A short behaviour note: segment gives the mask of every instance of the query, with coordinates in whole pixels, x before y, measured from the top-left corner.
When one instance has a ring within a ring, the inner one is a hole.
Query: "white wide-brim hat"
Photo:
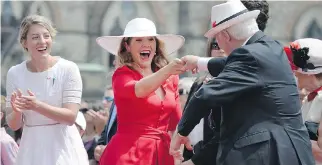
[[[230,0],[225,3],[220,4],[212,7],[211,15],[211,19],[212,27],[208,32],[206,32],[204,36],[208,38],[213,38],[217,33],[234,25],[245,21],[251,19],[256,19],[261,11],[257,10],[250,11],[244,6],[240,0]]]
[[[305,48],[309,48],[307,54],[303,54],[304,50],[303,52],[299,54],[294,52],[295,51],[291,48],[293,56],[292,58],[293,63],[299,68],[295,71],[297,71],[303,74],[313,75],[317,74],[322,73],[322,40],[317,39],[313,38],[302,38],[304,39],[299,39],[292,42],[290,47],[292,47],[297,50]],[[301,61],[303,60],[311,67],[307,68],[302,67],[304,66],[299,66],[296,61]],[[307,55],[308,57],[307,61],[306,59],[305,61],[302,57]]]
[[[164,43],[164,50],[166,55],[169,55],[175,52],[182,47],[185,41],[184,37],[179,35],[167,34],[157,34],[155,25],[151,20],[144,18],[135,18],[128,22],[124,31],[123,35],[119,36],[105,36],[99,37],[95,40],[100,46],[109,52],[115,55],[118,55],[118,53],[122,39],[126,37],[147,37],[154,36]]]

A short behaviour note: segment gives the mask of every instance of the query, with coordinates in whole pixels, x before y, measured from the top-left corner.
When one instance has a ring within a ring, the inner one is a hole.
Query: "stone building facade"
[[[154,21],[157,27],[158,33],[171,33],[183,35],[186,39],[184,47],[170,57],[178,57],[188,54],[193,54],[201,56],[205,55],[206,39],[203,35],[210,26],[210,12],[213,5],[220,3],[220,1],[129,1],[1,1],[1,8],[1,84],[2,94],[5,94],[5,87],[6,73],[11,66],[19,63],[28,58],[21,48],[17,41],[19,24],[24,16],[33,13],[39,13],[50,18],[55,25],[59,33],[55,40],[54,49],[52,54],[61,56],[78,64],[82,75],[84,87],[84,91],[83,95],[85,99],[96,99],[102,96],[105,85],[111,83],[110,78],[113,70],[112,63],[114,56],[106,52],[96,44],[95,40],[98,36],[107,35],[121,35],[127,22],[133,18],[138,17],[145,17]],[[270,18],[267,28],[266,33],[284,44],[297,38],[310,37],[322,39],[322,2],[318,1],[269,1],[270,7]]]

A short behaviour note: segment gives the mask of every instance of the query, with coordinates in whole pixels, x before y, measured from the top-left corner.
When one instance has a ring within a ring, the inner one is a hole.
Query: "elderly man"
[[[222,108],[220,107],[210,107],[213,109],[209,111],[209,113],[199,122],[203,123],[203,128],[201,128],[202,132],[198,134],[202,140],[196,144],[192,142],[190,137],[188,136],[190,141],[193,146],[193,151],[190,151],[185,148],[183,152],[184,161],[187,160],[187,162],[181,165],[217,165],[213,162],[216,160],[216,156],[218,145],[214,140],[214,136],[218,136],[219,132],[220,132],[219,128],[221,121],[221,113],[220,109],[215,111],[216,108]],[[257,18],[256,21],[260,30],[264,32],[267,23],[269,18],[269,3],[265,0],[246,0],[241,1],[249,11],[256,10],[260,10],[260,13]],[[210,57],[220,57],[226,53],[223,50],[219,48],[218,44],[214,38],[210,38],[211,44],[208,45],[207,56]],[[203,82],[204,77],[198,77],[194,83],[189,93],[188,101],[194,93],[200,88]],[[194,130],[198,130],[200,123],[193,129],[192,133],[193,132],[200,132]],[[217,77],[219,75],[210,75],[213,77]],[[209,74],[206,76],[210,76]]]
[[[183,57],[188,69],[208,70],[213,74],[221,70],[219,75],[202,86],[191,98],[186,108],[183,116],[178,126],[178,132],[174,137],[170,146],[170,153],[176,157],[182,159],[179,148],[182,143],[191,149],[187,136],[204,115],[213,107],[222,106],[222,119],[220,127],[220,136],[216,141],[219,145],[216,165],[291,165],[314,164],[309,137],[301,117],[299,96],[294,78],[282,45],[259,31],[255,18],[259,15],[259,10],[248,11],[240,1],[234,0],[213,7],[211,15],[212,28],[204,35],[209,38],[215,37],[220,47],[229,55],[227,59],[221,60],[200,58],[196,56],[187,56]],[[218,64],[224,63],[224,68],[220,68]]]

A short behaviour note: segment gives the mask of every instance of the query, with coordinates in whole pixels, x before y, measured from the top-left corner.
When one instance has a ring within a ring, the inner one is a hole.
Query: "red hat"
[[[293,71],[298,69],[298,67],[294,65],[296,64],[293,63],[293,54],[290,48],[291,47],[284,47],[284,50],[288,58],[289,62],[290,65]]]

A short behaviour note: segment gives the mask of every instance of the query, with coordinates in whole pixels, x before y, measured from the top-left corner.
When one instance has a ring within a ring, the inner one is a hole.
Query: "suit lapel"
[[[254,43],[265,36],[265,34],[261,31],[256,32],[247,42],[246,45]]]

